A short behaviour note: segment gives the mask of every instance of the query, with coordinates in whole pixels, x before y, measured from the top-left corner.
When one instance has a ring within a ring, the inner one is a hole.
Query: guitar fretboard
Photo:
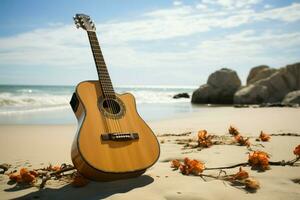
[[[115,94],[114,90],[104,59],[99,43],[97,37],[96,33],[92,31],[87,31],[91,48],[92,50],[94,59],[96,66],[99,79],[102,90],[103,93],[105,97],[114,98],[115,98]]]

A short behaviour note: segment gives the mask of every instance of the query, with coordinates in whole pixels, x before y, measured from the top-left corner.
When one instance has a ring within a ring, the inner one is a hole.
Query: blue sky
[[[100,0],[90,1],[84,0],[62,1],[55,0],[47,1],[29,0],[25,1],[9,0],[2,0],[0,9],[1,13],[0,40],[0,84],[32,84],[55,85],[73,85],[83,80],[97,79],[95,67],[85,31],[76,29],[71,18],[76,13],[87,13],[96,24],[98,36],[114,85],[192,85],[197,86],[206,82],[208,75],[218,69],[226,67],[236,70],[243,83],[251,67],[263,64],[276,68],[300,61],[300,1],[228,0],[190,0],[186,1],[172,0],[149,1],[135,0]]]

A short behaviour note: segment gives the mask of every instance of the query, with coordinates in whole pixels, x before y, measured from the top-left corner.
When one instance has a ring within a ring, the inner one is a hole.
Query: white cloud
[[[82,37],[83,32],[76,31],[76,29],[72,26],[58,26],[54,27],[54,25],[50,27],[45,29],[38,29],[31,32],[24,33],[13,37],[4,38],[0,38],[0,44],[1,48],[0,55],[1,64],[30,65],[41,65],[64,66],[69,65],[74,66],[79,65],[85,63],[86,59],[84,59],[87,55],[85,52],[88,46],[88,41],[86,37]]]
[[[228,9],[241,8],[248,8],[252,6],[253,5],[257,4],[261,2],[261,0],[203,0],[202,2],[207,4],[218,5]]]
[[[245,4],[224,3],[219,5],[232,5],[243,8],[229,11],[221,9],[215,12],[206,1],[202,1],[207,4],[199,4],[194,7],[185,5],[181,5],[166,9],[162,9],[146,13],[139,18],[129,21],[110,21],[97,25],[97,30],[108,65],[123,68],[154,68],[158,69],[186,71],[186,67],[192,71],[200,71],[204,74],[222,66],[237,68],[241,66],[251,67],[258,64],[284,64],[296,61],[294,54],[300,45],[300,32],[286,32],[278,30],[263,30],[258,32],[253,29],[245,30],[232,34],[231,28],[252,23],[271,20],[278,23],[285,22],[289,23],[300,20],[300,4],[295,3],[285,7],[269,9],[258,12],[247,7],[259,1],[241,1]],[[84,31],[77,31],[73,25],[52,24],[47,28],[39,29],[13,36],[0,38],[0,55],[1,65],[26,65],[69,66],[79,68],[93,63],[92,55],[89,48],[88,41]],[[195,34],[203,33],[216,29],[225,29],[229,32],[224,35],[218,35],[207,38],[203,37],[202,41],[195,39],[191,42],[177,39],[183,38],[192,39]],[[277,53],[273,57],[272,51],[292,52],[290,54]],[[159,45],[156,49],[151,44],[157,41]],[[150,46],[147,51],[141,50],[146,45]],[[212,70],[201,69],[201,66],[210,67]],[[175,48],[167,47],[171,42]],[[159,44],[161,42],[166,42],[166,44]]]
[[[265,9],[269,9],[273,7],[273,6],[269,4],[265,4],[264,7]]]
[[[200,10],[205,10],[209,7],[207,5],[200,3],[196,5],[196,8]]]
[[[178,6],[182,5],[182,2],[180,1],[174,1],[173,4],[174,6]]]
[[[220,10],[215,11],[210,8],[200,11],[199,9],[186,5],[173,8],[157,10],[144,14],[144,18],[128,21],[122,21],[110,23],[110,22],[103,24],[98,29],[106,40],[110,42],[115,42],[137,40],[149,40],[168,39],[178,37],[191,35],[197,33],[206,32],[214,28],[228,28],[237,27],[244,24],[254,23],[256,22],[268,20],[274,20],[288,22],[292,22],[300,20],[300,4],[294,3],[294,4],[284,7],[265,10],[258,12],[252,9],[237,9],[233,11]],[[252,3],[257,1],[248,1]]]
[[[300,4],[298,3],[294,3],[289,6],[271,9],[266,10],[263,12],[259,13],[255,16],[254,17],[258,20],[264,20],[268,19],[277,20],[288,22],[294,22],[300,20]]]

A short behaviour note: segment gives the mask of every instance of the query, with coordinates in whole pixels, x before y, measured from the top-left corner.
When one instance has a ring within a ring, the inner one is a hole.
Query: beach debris
[[[33,183],[31,182],[35,181],[35,173],[31,174],[29,170],[26,168],[22,168],[20,171],[21,179],[22,177],[23,182],[28,183]]]
[[[236,180],[243,180],[249,177],[249,176],[248,172],[242,169],[242,167],[240,167],[239,169],[239,173],[238,171],[237,173],[233,175],[233,179]]]
[[[187,156],[184,160],[184,162],[182,163],[178,160],[172,160],[171,163],[171,167],[175,169],[179,169],[182,174],[187,175],[191,174],[196,175],[198,175],[202,173],[205,168],[205,167],[204,163],[195,159],[189,159]]]
[[[217,167],[206,167],[206,170],[218,170],[229,169],[243,166],[247,166],[248,164],[248,162],[245,162],[241,163],[229,166]]]
[[[9,175],[9,179],[18,183],[21,183],[22,181],[21,175],[18,173],[13,173]]]
[[[180,170],[182,173],[187,175],[192,174],[197,175],[201,173],[202,173],[205,168],[204,163],[200,161],[194,159],[192,160],[186,157],[184,160],[184,165],[181,165]]]
[[[249,154],[248,162],[250,166],[254,169],[266,170],[270,168],[269,165],[269,156],[266,152],[260,151],[255,151],[251,154]]]
[[[181,165],[181,162],[179,160],[175,159],[176,160],[172,160],[171,163],[171,168],[173,168],[177,170],[177,168],[178,170]]]
[[[42,170],[51,172],[52,171],[57,171],[61,170],[62,166],[54,166],[51,164],[50,163],[47,167],[43,168],[42,169]]]
[[[235,136],[239,135],[240,134],[237,128],[231,125],[230,126],[228,130],[230,135]]]
[[[296,147],[295,148],[293,152],[296,156],[300,157],[300,144]]]
[[[265,142],[269,141],[271,137],[270,134],[264,133],[266,132],[261,131],[260,136],[259,134],[258,142],[259,140]]]
[[[10,164],[4,163],[0,165],[0,170],[1,168],[0,174],[4,174],[11,166]]]
[[[178,168],[183,175],[188,175],[193,174],[191,175],[199,176],[205,181],[204,177],[207,177],[218,180],[226,181],[230,182],[232,186],[237,187],[241,187],[243,185],[244,189],[254,191],[260,188],[260,185],[258,181],[254,179],[249,177],[249,173],[246,171],[241,167],[240,167],[238,172],[234,174],[228,175],[227,175],[226,171],[222,170],[221,169],[218,175],[206,174],[202,172],[206,170],[204,163],[200,161],[193,159],[187,158],[187,156],[182,164],[179,160],[172,160],[171,163],[171,168],[174,168],[176,171]]]
[[[162,137],[177,136],[187,136],[191,135],[192,132],[190,131],[186,132],[185,132],[177,134],[160,134],[162,135],[158,134],[157,137]]]
[[[256,180],[252,178],[247,178],[245,181],[245,183],[246,189],[255,190],[259,189],[260,187],[260,183]]]
[[[287,132],[289,133],[282,133],[274,134],[270,134],[270,136],[287,136],[300,137],[300,134],[298,133],[293,133]]]
[[[18,183],[26,183],[30,184],[34,182],[35,180],[36,182],[36,178],[38,175],[35,171],[31,170],[30,172],[27,168],[21,168],[19,172],[20,173],[13,173],[9,174],[9,179]]]
[[[245,187],[244,189],[248,190],[255,191],[260,188],[260,185],[258,181],[253,178],[250,177],[248,172],[242,169],[242,167],[240,167],[238,172],[235,174],[227,176],[222,177],[220,178],[228,181],[231,182],[233,186],[237,187],[240,185]]]
[[[243,139],[245,138],[241,135],[239,134],[235,136],[234,137],[235,140],[239,145],[244,146],[250,147],[250,143],[249,138]]]
[[[232,135],[237,143],[242,146],[245,146],[250,147],[250,143],[249,139],[250,139],[249,137],[245,139],[240,133],[237,128],[231,125],[230,126],[228,130],[230,135]]]
[[[21,168],[18,173],[18,171],[14,171],[8,174],[10,180],[17,183],[17,184],[21,184],[26,187],[29,186],[37,186],[41,189],[45,187],[47,181],[52,179],[57,180],[62,180],[72,184],[73,185],[77,187],[83,186],[87,184],[87,181],[82,179],[78,178],[76,174],[77,172],[74,167],[74,166],[66,164],[62,164],[61,166],[54,166],[50,164],[49,166],[43,168],[30,170],[27,168]],[[70,173],[64,174],[69,171],[71,171],[71,173]]]
[[[212,138],[212,136],[211,135],[207,135],[207,131],[205,130],[202,130],[198,131],[198,146],[200,147],[207,148],[211,146],[213,145],[211,144],[213,144],[211,140]]]

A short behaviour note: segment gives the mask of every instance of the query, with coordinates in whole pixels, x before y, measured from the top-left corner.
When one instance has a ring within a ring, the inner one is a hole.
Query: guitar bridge
[[[139,139],[139,137],[138,133],[110,133],[106,134],[101,134],[101,139],[104,141],[126,141]]]

